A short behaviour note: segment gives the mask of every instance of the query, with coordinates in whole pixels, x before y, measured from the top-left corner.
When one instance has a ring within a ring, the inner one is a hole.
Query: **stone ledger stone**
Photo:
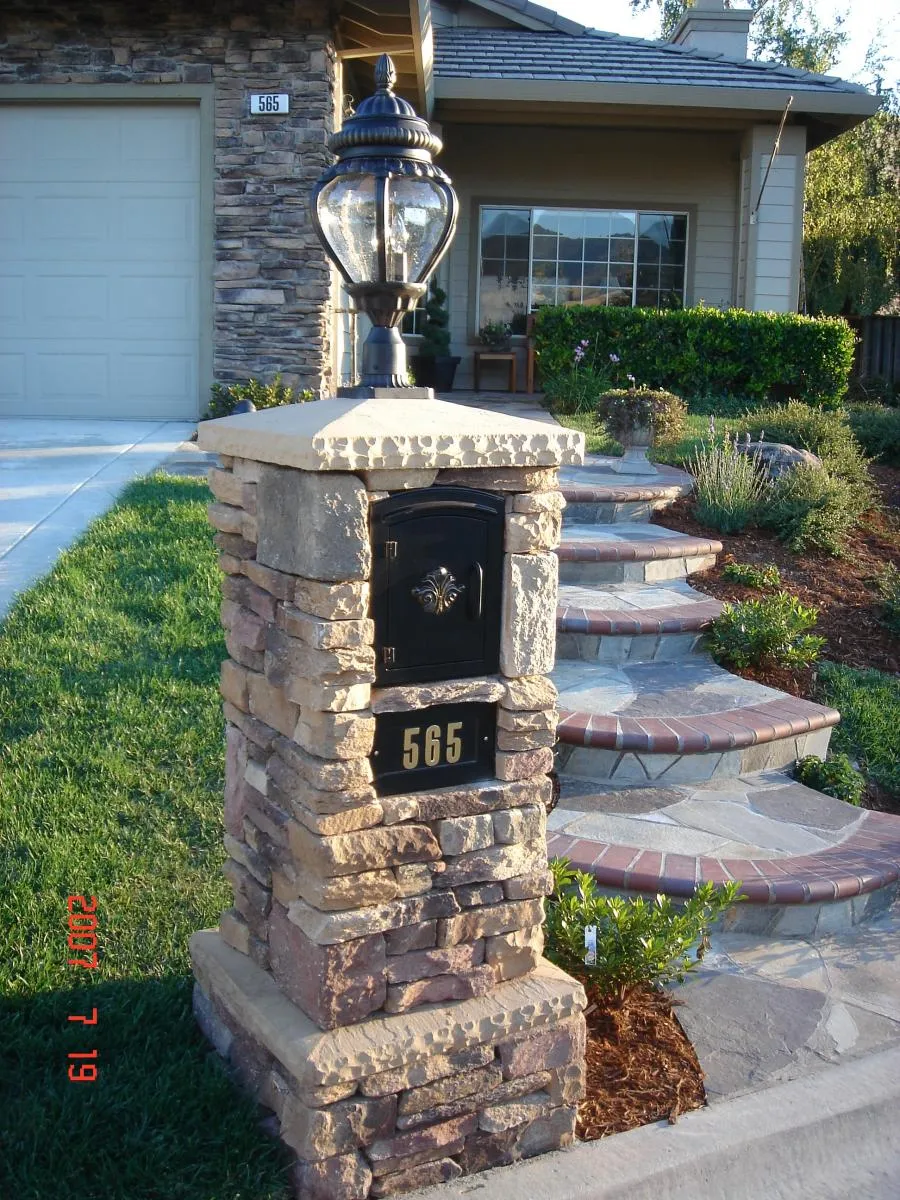
[[[368,579],[371,568],[371,551],[368,527],[368,505],[365,486],[351,475],[288,470],[265,464],[261,469],[257,496],[259,539],[256,556],[258,562],[278,570],[326,582],[363,581]]]

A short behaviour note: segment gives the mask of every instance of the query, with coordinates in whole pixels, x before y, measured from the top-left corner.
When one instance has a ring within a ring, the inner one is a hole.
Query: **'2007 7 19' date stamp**
[[[69,966],[95,971],[99,965],[97,929],[98,925],[96,896],[71,895],[67,897],[68,917],[67,948],[78,956],[66,959]],[[95,1049],[68,1053],[68,1079],[73,1082],[93,1082],[97,1079],[99,1050]],[[70,1014],[67,1021],[80,1023],[84,1027],[98,1025],[98,1011],[95,1006],[89,1014]]]

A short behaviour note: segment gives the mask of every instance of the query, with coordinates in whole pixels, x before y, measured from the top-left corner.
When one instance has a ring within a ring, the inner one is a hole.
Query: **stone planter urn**
[[[622,458],[613,467],[618,473],[638,475],[654,475],[658,473],[656,466],[648,460],[647,451],[653,443],[653,427],[644,423],[632,427],[620,437],[626,449]]]

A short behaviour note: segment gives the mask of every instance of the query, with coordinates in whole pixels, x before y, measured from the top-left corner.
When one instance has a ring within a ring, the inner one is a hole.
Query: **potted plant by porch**
[[[624,445],[625,453],[615,469],[635,474],[655,474],[656,469],[647,457],[647,451],[655,442],[677,438],[683,428],[687,407],[681,398],[668,391],[636,386],[633,376],[629,376],[631,387],[627,389],[612,389],[601,394],[597,401],[597,416],[604,422],[609,433]]]
[[[450,355],[449,315],[446,308],[446,294],[436,283],[432,283],[428,299],[424,307],[426,317],[417,353],[409,359],[417,386],[431,387],[439,392],[452,390],[456,371],[461,360],[459,356]]]
[[[481,326],[478,336],[482,346],[491,351],[509,351],[511,344],[512,328],[510,324],[497,321],[488,321]]]

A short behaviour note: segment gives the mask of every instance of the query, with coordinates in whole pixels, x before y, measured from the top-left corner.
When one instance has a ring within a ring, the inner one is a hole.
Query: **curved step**
[[[740,881],[745,900],[724,916],[728,930],[811,937],[833,935],[885,910],[896,897],[900,880],[900,817],[857,809],[775,774],[755,779],[735,780],[732,792],[679,788],[618,791],[611,797],[601,791],[572,800],[580,809],[557,808],[550,819],[548,854],[568,858],[574,866],[590,872],[603,887],[622,892],[691,896],[699,882]],[[615,813],[603,812],[604,804],[615,803]],[[659,791],[660,803],[652,807],[652,792]]]
[[[721,611],[721,602],[698,592],[681,580],[657,586],[638,583],[609,584],[604,588],[565,584],[560,587],[557,615],[557,659],[607,662],[675,660],[690,656],[698,646],[703,630]]]
[[[627,787],[658,783],[696,782],[785,766],[810,753],[825,757],[831,729],[840,719],[836,711],[729,674],[704,655],[676,663],[654,662],[612,666],[574,661],[560,661],[552,674],[559,690],[558,765],[563,775]]]
[[[669,505],[692,490],[693,482],[688,474],[671,468],[659,467],[656,476],[629,477],[610,469],[605,463],[600,468],[596,465],[564,470],[560,477],[562,491],[567,503],[563,519],[565,525],[618,523],[623,522],[647,521],[654,512]]]
[[[722,548],[721,542],[642,524],[623,523],[611,526],[570,526],[563,530],[562,542],[556,552],[560,563],[560,583],[599,584],[619,582],[653,582],[669,579],[676,579],[713,566]]]

